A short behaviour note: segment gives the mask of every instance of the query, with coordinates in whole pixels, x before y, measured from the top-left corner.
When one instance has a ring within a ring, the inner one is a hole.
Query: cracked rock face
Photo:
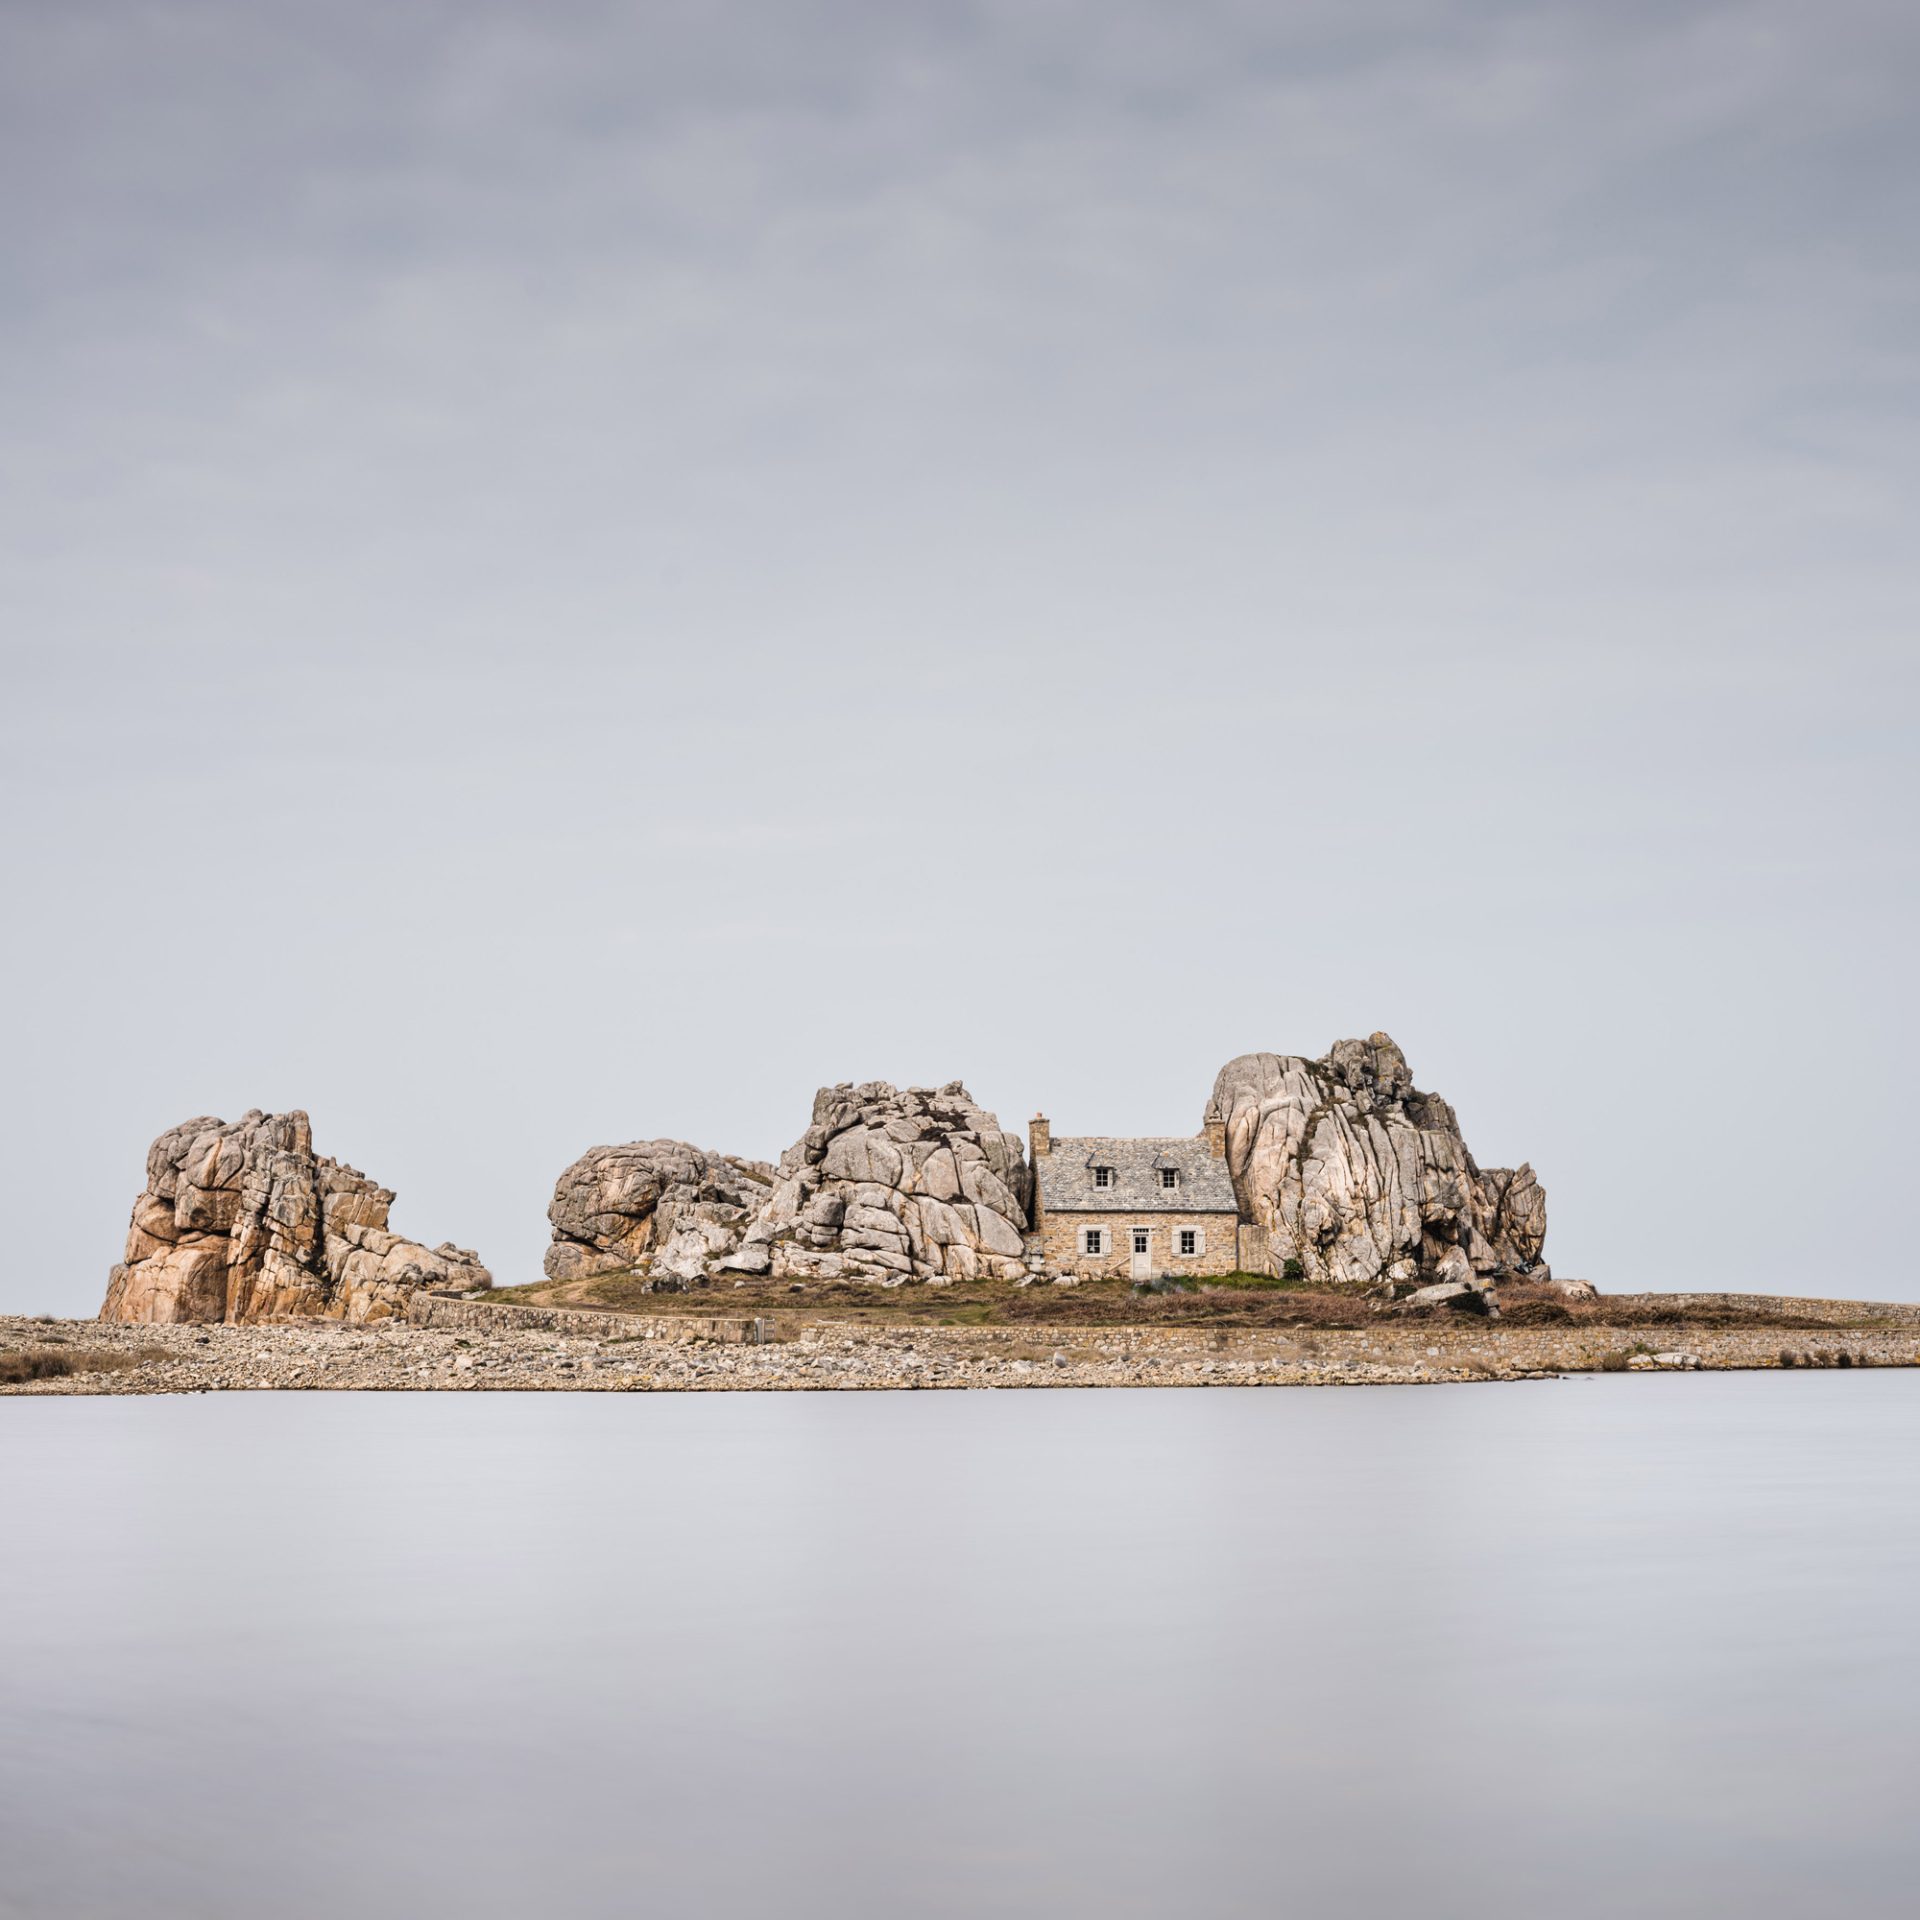
[[[1377,1032],[1365,1040],[1341,1040],[1320,1060],[1255,1052],[1230,1061],[1216,1079],[1207,1119],[1225,1121],[1228,1164],[1243,1217],[1265,1228],[1272,1272],[1297,1258],[1309,1280],[1354,1283],[1382,1281],[1480,1285],[1503,1276],[1540,1273],[1546,1225],[1545,1195],[1530,1167],[1481,1170],[1468,1150],[1449,1104],[1415,1089],[1405,1058],[1389,1036]]]
[[[875,1082],[821,1089],[814,1102],[811,1126],[775,1167],[711,1153],[671,1139],[592,1149],[561,1176],[549,1214],[555,1234],[544,1266],[556,1281],[634,1270],[683,1283],[729,1274],[892,1284],[1022,1272],[1031,1187],[1022,1144],[956,1082],[939,1089],[905,1089]]]
[[[843,1083],[816,1094],[810,1128],[781,1158],[778,1183],[722,1269],[787,1278],[897,1283],[1022,1275],[1032,1186],[1022,1143],[954,1081],[939,1089],[897,1089],[885,1082]]]
[[[715,1154],[673,1139],[592,1148],[560,1176],[548,1213],[554,1236],[543,1265],[550,1280],[570,1280],[641,1269],[687,1281],[701,1277],[714,1260],[735,1250],[755,1213],[775,1185],[775,1170],[766,1164]]]
[[[404,1315],[408,1298],[418,1287],[462,1292],[488,1288],[492,1278],[474,1253],[445,1244],[430,1250],[387,1229],[394,1195],[343,1163],[315,1154],[305,1112],[270,1115],[254,1109],[231,1125],[209,1116],[186,1121],[162,1134],[149,1149],[146,1186],[135,1203],[124,1260],[112,1270],[101,1319],[134,1322],[241,1322],[318,1316],[361,1323]]]

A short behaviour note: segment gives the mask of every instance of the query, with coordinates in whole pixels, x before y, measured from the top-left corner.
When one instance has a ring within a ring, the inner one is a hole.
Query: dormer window
[[[1110,1189],[1113,1185],[1114,1168],[1108,1166],[1096,1166],[1092,1169],[1094,1186],[1099,1189]]]
[[[1162,1167],[1159,1171],[1159,1180],[1162,1190],[1171,1190],[1176,1188],[1178,1184],[1178,1172],[1176,1168],[1170,1167]]]

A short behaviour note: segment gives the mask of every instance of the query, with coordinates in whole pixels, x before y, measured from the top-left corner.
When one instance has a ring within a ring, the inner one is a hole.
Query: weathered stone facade
[[[1134,1268],[1133,1233],[1137,1228],[1148,1233],[1146,1263],[1152,1275],[1194,1278],[1239,1271],[1238,1220],[1218,1213],[1133,1212],[1109,1214],[1061,1212],[1046,1216],[1037,1234],[1047,1274],[1093,1278],[1130,1275]],[[1088,1229],[1102,1231],[1105,1250],[1092,1254],[1085,1249]],[[1180,1252],[1182,1230],[1195,1234],[1196,1253]]]
[[[1225,1164],[1223,1130],[1211,1126],[1193,1138],[1054,1137],[1048,1119],[1037,1115],[1029,1129],[1034,1177],[1034,1244],[1045,1274],[1091,1278],[1115,1276],[1197,1278],[1237,1271],[1240,1263],[1238,1205]]]

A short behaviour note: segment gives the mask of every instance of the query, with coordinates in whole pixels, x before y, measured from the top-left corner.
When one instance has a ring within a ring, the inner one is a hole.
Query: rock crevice
[[[657,1275],[685,1281],[700,1277],[713,1261],[737,1248],[748,1225],[776,1182],[771,1165],[710,1152],[677,1140],[660,1139],[591,1148],[560,1175],[548,1213],[553,1236],[543,1264],[549,1280],[566,1281],[646,1268]]]
[[[900,1089],[879,1081],[823,1088],[815,1097],[809,1128],[775,1166],[723,1156],[668,1139],[593,1148],[561,1176],[548,1214],[555,1234],[544,1263],[550,1279],[645,1269],[658,1282],[686,1283],[716,1274],[889,1283],[1022,1274],[1031,1192],[1023,1145],[955,1081],[937,1089]]]
[[[1403,1054],[1389,1036],[1377,1032],[1365,1040],[1339,1040],[1322,1060],[1255,1052],[1229,1062],[1216,1079],[1206,1118],[1224,1123],[1228,1164],[1242,1218],[1265,1230],[1268,1262],[1275,1273],[1297,1260],[1304,1279],[1324,1283],[1415,1282],[1480,1285],[1500,1277],[1541,1274],[1546,1222],[1545,1195],[1530,1167],[1481,1169],[1467,1148],[1453,1110],[1442,1097],[1416,1089]]]

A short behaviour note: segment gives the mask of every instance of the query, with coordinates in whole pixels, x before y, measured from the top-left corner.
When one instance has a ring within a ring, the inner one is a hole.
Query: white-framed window
[[[1178,1231],[1178,1251],[1182,1256],[1191,1257],[1196,1256],[1200,1250],[1199,1234],[1197,1229],[1183,1228]]]
[[[1106,1230],[1098,1227],[1083,1228],[1082,1239],[1084,1253],[1091,1256],[1101,1256],[1107,1252]]]
[[[1131,1230],[1132,1242],[1132,1251],[1136,1254],[1146,1254],[1149,1250],[1149,1230],[1144,1227],[1135,1227]]]
[[[1094,1187],[1101,1189],[1107,1189],[1112,1187],[1114,1183],[1113,1177],[1114,1169],[1108,1166],[1095,1166],[1093,1170]]]
[[[1159,1182],[1162,1189],[1167,1190],[1175,1189],[1178,1185],[1178,1170],[1172,1167],[1162,1167],[1159,1171]]]

